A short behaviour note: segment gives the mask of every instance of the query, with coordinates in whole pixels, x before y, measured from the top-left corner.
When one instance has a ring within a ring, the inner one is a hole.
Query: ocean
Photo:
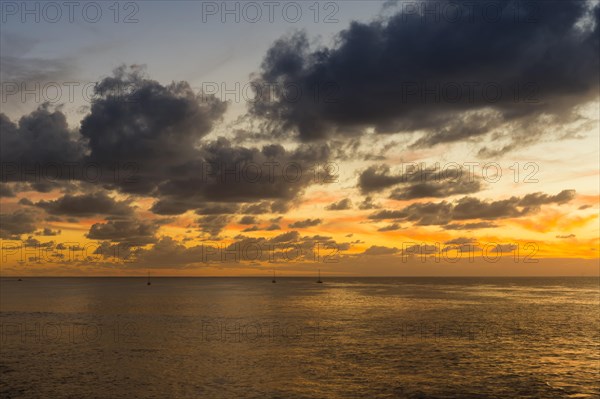
[[[142,278],[0,278],[0,397],[8,398],[369,398],[600,398],[600,302],[599,278],[327,278],[320,284],[308,278],[278,278],[276,285],[268,278],[151,278],[151,286]]]

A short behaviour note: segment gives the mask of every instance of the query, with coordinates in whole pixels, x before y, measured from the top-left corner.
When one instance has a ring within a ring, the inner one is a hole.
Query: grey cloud
[[[296,222],[289,224],[290,229],[291,228],[303,228],[316,226],[322,223],[322,219],[307,219],[305,220]]]
[[[414,203],[400,210],[384,210],[368,215],[371,220],[401,220],[410,221],[418,225],[446,225],[446,229],[460,229],[492,227],[488,225],[476,225],[464,226],[450,225],[454,221],[477,219],[491,220],[522,217],[537,212],[543,204],[563,204],[575,197],[575,190],[564,190],[558,194],[553,196],[541,193],[529,194],[521,198],[513,197],[505,200],[487,201],[472,197],[464,197],[453,203],[445,201],[438,203]]]
[[[365,250],[363,253],[365,255],[388,255],[397,253],[399,251],[398,248],[393,247],[393,248],[382,246],[373,245]]]
[[[563,204],[572,200],[575,196],[575,190],[563,190],[559,194],[552,196],[546,194],[540,193],[529,194],[520,199],[517,197],[511,197],[510,199],[490,202],[485,202],[475,198],[469,197],[461,198],[453,209],[453,216],[454,220],[460,220],[480,218],[483,219],[496,219],[522,216],[537,211],[541,205],[554,203],[559,204]]]
[[[140,246],[155,242],[157,241],[156,234],[159,227],[158,223],[151,222],[132,219],[125,219],[123,220],[110,220],[105,223],[96,223],[91,226],[89,231],[86,236],[90,239],[103,240],[121,243],[127,243]]]
[[[36,235],[43,236],[54,236],[59,235],[61,234],[61,230],[53,230],[47,227],[42,230],[38,232],[36,232]]]
[[[476,222],[474,223],[466,223],[464,224],[452,223],[444,226],[444,229],[449,230],[471,230],[500,227],[496,224],[491,222]]]
[[[454,195],[461,195],[475,193],[482,189],[480,178],[467,174],[463,171],[459,174],[452,171],[440,171],[432,168],[397,174],[392,174],[388,165],[380,165],[370,167],[365,170],[360,174],[358,185],[361,190],[364,194],[383,190],[392,187],[399,186],[392,191],[390,198],[397,200],[409,200],[423,198],[445,198]]]
[[[203,204],[195,210],[195,213],[199,215],[212,215],[231,214],[236,213],[239,207],[235,204],[205,203],[207,204]]]
[[[144,267],[153,266],[165,266],[174,267],[178,265],[185,265],[203,262],[206,258],[206,245],[200,245],[192,247],[187,247],[170,237],[163,237],[148,249],[137,250],[135,256],[138,264],[144,265]]]
[[[3,163],[3,181],[23,181],[30,180],[40,184],[45,182],[40,180],[42,174],[40,165],[63,165],[82,161],[85,148],[80,137],[68,127],[65,115],[57,110],[51,111],[48,105],[43,105],[31,113],[22,117],[17,124],[10,121],[6,115],[0,113],[0,157]],[[66,178],[67,174],[56,176]],[[34,173],[25,173],[25,171],[34,171]]]
[[[330,210],[334,211],[341,210],[347,210],[352,208],[352,203],[350,199],[346,198],[339,201],[326,206],[325,210]]]
[[[177,203],[176,211],[181,212],[197,207],[204,202],[225,202],[245,204],[242,212],[248,214],[257,214],[286,211],[307,187],[315,183],[315,179],[309,168],[312,164],[312,159],[327,160],[329,152],[326,145],[313,151],[314,147],[301,146],[293,150],[286,150],[282,145],[268,145],[258,148],[233,146],[230,141],[220,138],[214,141],[204,143],[198,150],[198,157],[189,163],[177,168],[177,172],[159,185],[155,195],[159,197],[159,203],[163,209],[171,202]]]
[[[25,234],[33,233],[36,229],[37,215],[33,212],[26,210],[18,210],[10,214],[0,213],[0,238],[7,239],[18,239],[20,235]]]
[[[401,229],[402,227],[398,223],[394,223],[390,225],[388,225],[378,229],[378,231],[383,232],[392,231],[396,231]]]
[[[110,197],[104,192],[95,192],[97,193],[78,195],[66,195],[56,200],[50,201],[38,201],[35,205],[45,210],[52,215],[82,217],[97,215],[103,215],[124,216],[132,214],[133,210],[129,204],[129,201],[118,201]]]
[[[373,198],[371,196],[367,196],[359,205],[359,209],[362,210],[368,210],[380,208],[380,205],[377,204],[373,202]]]
[[[425,148],[440,143],[477,139],[492,132],[510,140],[511,136],[502,130],[535,127],[542,115],[551,115],[556,122],[573,119],[574,109],[579,105],[596,98],[598,93],[600,7],[596,6],[590,14],[588,2],[574,0],[558,2],[532,1],[531,9],[516,1],[496,1],[502,16],[492,23],[482,17],[483,9],[477,2],[447,0],[463,15],[460,22],[441,17],[434,21],[421,15],[402,12],[370,23],[352,22],[348,28],[340,32],[333,47],[312,48],[307,34],[299,33],[277,40],[265,55],[256,84],[276,83],[281,89],[278,96],[253,103],[249,111],[274,132],[294,132],[301,141],[313,141],[337,136],[357,136],[372,126],[379,133],[426,131],[425,136],[414,145]],[[537,140],[539,135],[552,134],[546,129],[521,129],[529,133],[519,135],[517,142],[526,143]],[[289,100],[293,92],[313,93],[317,88],[321,90],[321,97],[303,96],[294,102]],[[587,16],[596,23],[594,28],[580,29],[578,23]],[[441,7],[447,2],[440,0],[432,3]],[[432,100],[426,90],[432,90],[436,97]],[[514,140],[503,149],[514,148]],[[516,8],[521,19],[515,19]],[[521,86],[517,94],[515,83]],[[494,97],[488,93],[491,85]]]
[[[298,201],[305,189],[316,182],[310,168],[315,164],[327,161],[331,154],[327,144],[300,144],[289,150],[278,144],[268,144],[257,147],[236,146],[223,137],[209,140],[205,138],[221,120],[227,105],[213,96],[194,92],[185,81],[163,85],[147,77],[143,69],[137,66],[128,67],[122,66],[96,85],[89,113],[83,119],[79,130],[69,128],[64,114],[45,105],[14,123],[2,114],[0,120],[2,160],[28,170],[36,163],[93,165],[103,172],[97,181],[88,185],[130,194],[155,198],[151,211],[160,215],[179,215],[189,211],[203,213],[208,203],[232,203],[231,209],[245,207],[245,214],[253,214],[285,212]],[[40,192],[48,192],[58,189],[68,193],[83,188],[83,176],[68,175],[72,182],[32,181],[29,187]],[[21,181],[23,176],[11,172],[8,181]],[[9,195],[15,193],[2,184],[3,193]]]
[[[243,216],[238,223],[244,225],[250,225],[258,223],[257,220],[257,218],[253,216],[245,215],[247,216]]]
[[[276,243],[291,242],[296,241],[299,239],[300,235],[297,231],[289,231],[291,232],[284,233],[273,238],[268,241],[272,243]]]
[[[478,180],[472,181],[463,181],[455,182],[451,181],[439,182],[417,183],[409,185],[406,187],[394,189],[389,198],[397,200],[407,200],[423,198],[444,198],[456,195],[461,195],[475,193],[481,190],[481,186]]]
[[[406,218],[409,215],[405,212],[400,210],[382,210],[368,216],[369,219],[375,220],[398,219]]]
[[[461,245],[475,242],[476,241],[474,238],[458,237],[460,238],[453,239],[445,242],[444,244],[449,245]]]
[[[197,223],[201,231],[208,234],[212,237],[217,237],[220,233],[227,225],[231,221],[231,216],[227,215],[207,215],[198,219]]]

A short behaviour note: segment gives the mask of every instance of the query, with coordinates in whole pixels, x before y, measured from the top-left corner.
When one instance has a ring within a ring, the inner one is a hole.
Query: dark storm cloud
[[[329,150],[326,145],[316,146],[301,146],[293,150],[286,150],[283,146],[274,144],[266,145],[261,148],[234,146],[227,139],[221,138],[214,141],[204,143],[198,150],[198,154],[196,159],[175,169],[170,177],[160,184],[154,194],[160,198],[154,209],[164,212],[168,210],[174,214],[199,207],[205,202],[224,202],[246,204],[242,212],[248,214],[258,214],[274,212],[285,212],[289,207],[309,185],[317,183],[311,168],[314,162],[323,162],[329,158]]]
[[[0,113],[0,158],[2,162],[2,181],[28,181],[32,180],[41,183],[42,172],[51,172],[40,169],[54,165],[60,165],[81,162],[84,154],[84,147],[78,135],[69,129],[65,115],[57,110],[52,110],[45,104],[31,113],[22,117],[17,124],[10,121],[6,115]],[[56,173],[51,176],[65,178],[69,176]]]
[[[388,165],[374,165],[363,171],[359,176],[358,185],[362,193],[366,194],[383,190],[391,187],[400,186],[394,189],[390,195],[390,199],[401,200],[407,200],[423,198],[445,198],[454,195],[476,193],[482,189],[481,178],[457,171],[443,171],[432,169],[421,169],[414,171],[408,171],[398,174],[393,174]]]
[[[244,205],[241,209],[241,213],[248,214],[260,215],[270,213],[284,213],[288,211],[292,204],[289,200],[277,200],[273,201],[263,201]],[[275,223],[280,220],[274,220]]]
[[[36,235],[41,236],[56,236],[61,234],[61,230],[53,230],[47,227],[42,230],[35,233]]]
[[[227,105],[213,96],[195,93],[185,81],[163,85],[148,78],[140,67],[121,66],[95,86],[89,113],[83,119],[79,130],[70,130],[60,109],[51,110],[47,105],[20,119],[18,124],[12,122],[4,115],[0,115],[3,182],[27,180],[27,189],[48,193],[56,189],[71,195],[95,191],[101,185],[105,190],[155,198],[151,211],[160,215],[179,215],[191,210],[202,215],[232,214],[242,210],[244,214],[284,213],[297,202],[307,187],[318,182],[311,168],[317,163],[325,162],[331,157],[329,146],[321,144],[301,144],[290,150],[278,144],[269,144],[255,147],[235,145],[222,137],[207,141],[206,137],[221,120]],[[82,169],[91,164],[101,172],[95,181],[84,181],[81,173],[67,175],[70,181],[51,181],[27,174],[24,178],[20,170],[31,171],[33,164],[56,164],[62,165],[77,164]],[[56,215],[62,203],[51,202],[40,204]],[[15,195],[14,187],[2,185],[2,195]],[[92,214],[96,204],[91,202],[89,211],[80,208],[78,214]],[[97,212],[123,214],[104,207]]]
[[[237,146],[222,137],[212,141],[202,140],[221,119],[226,109],[226,104],[212,96],[194,93],[186,81],[165,86],[146,78],[141,70],[121,68],[115,71],[114,75],[98,83],[90,114],[82,120],[81,135],[89,141],[89,161],[105,165],[114,164],[117,153],[121,164],[125,161],[136,166],[135,180],[116,185],[122,191],[155,196],[158,200],[151,209],[157,213],[173,215],[200,208],[206,202],[252,203],[264,200],[289,202],[311,182],[308,163],[321,162],[329,158],[329,148],[325,145],[303,145],[294,150],[286,150],[283,146],[275,144],[265,145],[260,148]]]
[[[55,215],[66,216],[83,217],[97,215],[103,215],[124,216],[132,214],[133,210],[130,206],[128,201],[118,201],[110,197],[104,192],[95,192],[97,193],[78,195],[66,195],[56,200],[50,201],[39,201],[35,205],[45,210],[50,214]]]
[[[195,148],[199,141],[211,131],[215,123],[220,120],[226,109],[226,104],[211,96],[205,96],[195,93],[187,82],[174,82],[165,86],[147,78],[139,67],[120,67],[114,71],[113,75],[102,80],[95,87],[90,112],[82,121],[80,131],[82,136],[88,140],[89,153],[88,160],[107,167],[117,162],[135,165],[136,179],[120,185],[120,189],[131,192],[148,194],[171,173],[176,173],[176,169],[196,160],[198,155]]]
[[[273,203],[268,201],[262,201],[260,202],[246,205],[242,207],[242,213],[248,214],[259,215],[270,213],[274,210],[272,209]]]
[[[154,213],[160,215],[180,215],[184,213],[198,205],[184,199],[172,199],[164,198],[155,202],[150,209]]]
[[[19,239],[19,235],[33,233],[36,229],[37,216],[34,212],[27,210],[18,210],[13,213],[5,214],[4,213],[0,214],[0,238],[5,239]]]
[[[239,207],[235,204],[219,203],[206,203],[203,204],[195,210],[195,213],[199,215],[210,215],[231,214],[236,213]]]
[[[529,194],[521,198],[513,197],[505,200],[487,201],[472,197],[464,197],[453,203],[445,201],[438,203],[414,203],[400,210],[383,210],[369,215],[370,220],[387,220],[410,221],[417,225],[447,225],[446,229],[462,229],[492,227],[488,225],[480,225],[476,224],[459,226],[449,224],[454,221],[477,219],[491,220],[522,217],[537,212],[543,204],[564,204],[575,197],[575,190],[564,190],[558,194],[553,196],[541,193]]]
[[[201,139],[209,133],[225,112],[226,104],[211,96],[195,93],[185,81],[164,86],[146,77],[143,70],[138,67],[122,67],[116,69],[112,75],[101,80],[94,88],[90,111],[83,119],[79,131],[70,131],[65,116],[59,109],[51,110],[47,104],[19,120],[18,124],[11,122],[4,114],[0,114],[1,148],[4,181],[24,180],[21,170],[30,171],[36,163],[43,166],[77,164],[81,170],[82,165],[94,165],[101,173],[97,182],[122,191],[147,195],[153,193],[158,185],[181,173],[181,169],[200,159],[201,155],[196,147]],[[37,176],[36,184],[46,183],[35,188],[39,191],[48,191],[52,188],[46,180],[39,181],[40,173],[25,175],[25,181]],[[80,173],[68,178],[77,180],[83,178]],[[16,173],[13,166],[18,166]]]
[[[89,231],[86,236],[90,239],[123,243],[127,243],[133,245],[145,245],[157,241],[156,234],[160,225],[159,223],[144,221],[133,219],[127,219],[123,220],[110,220],[105,223],[96,223],[91,226]]]
[[[238,223],[242,225],[252,225],[257,223],[257,221],[256,217],[246,215],[240,219]]]
[[[290,229],[291,228],[303,228],[316,226],[322,223],[322,219],[307,219],[305,220],[296,222],[289,224]]]
[[[128,161],[147,164],[153,161],[167,167],[180,159],[193,156],[193,149],[200,139],[211,131],[214,123],[221,118],[227,105],[213,97],[199,97],[185,81],[164,86],[157,82],[144,77],[141,71],[134,69],[128,72],[126,68],[122,67],[115,71],[114,76],[105,78],[95,88],[95,92],[98,97],[93,101],[90,114],[82,121],[81,134],[89,140],[90,158],[98,161],[115,160],[114,148],[121,148],[124,152],[118,155]]]
[[[377,192],[406,181],[405,175],[394,175],[390,174],[390,168],[386,165],[374,165],[361,172],[358,181],[358,185],[362,193]]]
[[[414,2],[416,7],[437,8],[437,17],[410,12],[405,8],[391,17],[370,23],[354,22],[340,34],[334,47],[313,49],[306,34],[295,34],[276,41],[265,55],[256,83],[262,85],[275,82],[281,89],[280,96],[251,103],[250,112],[274,130],[295,132],[302,141],[330,138],[333,134],[356,136],[370,126],[380,133],[422,130],[427,134],[414,144],[419,147],[480,137],[489,132],[502,133],[502,128],[536,127],[536,117],[549,114],[557,122],[573,119],[573,107],[598,97],[599,6],[590,12],[588,2],[576,0],[547,2],[500,0],[492,2],[499,14],[486,18],[485,2],[441,1]],[[526,143],[547,130],[538,128],[519,135],[519,139]],[[580,23],[587,19],[597,24],[592,32],[591,24]],[[449,7],[453,11],[449,16],[439,11]],[[305,95],[319,90],[320,96]],[[306,94],[296,98],[294,92]],[[505,149],[515,148],[510,143]]]
[[[452,213],[452,205],[444,201],[440,203],[419,203],[410,205],[403,210],[406,215],[403,219],[413,222],[418,225],[437,225],[446,224],[452,220],[451,211]]]
[[[337,202],[331,204],[325,207],[326,210],[330,210],[334,211],[341,210],[347,210],[352,208],[352,203],[350,199],[348,197]]]
[[[201,231],[208,234],[212,237],[218,237],[219,233],[225,228],[230,221],[232,217],[228,215],[207,215],[197,219],[197,224]]]

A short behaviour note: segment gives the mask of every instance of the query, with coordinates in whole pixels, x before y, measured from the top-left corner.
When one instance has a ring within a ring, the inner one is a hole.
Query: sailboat
[[[272,283],[276,283],[275,274],[274,269],[273,271],[273,276]]]
[[[320,268],[318,271],[318,278],[317,283],[322,283],[322,281],[320,277]]]
[[[147,285],[149,286],[151,285],[150,278],[150,274],[148,271]]]

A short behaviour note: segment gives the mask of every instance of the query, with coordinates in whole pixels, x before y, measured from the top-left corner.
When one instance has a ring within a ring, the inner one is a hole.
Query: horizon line
[[[357,275],[353,276],[345,275],[329,275],[328,278],[567,278],[571,277],[576,278],[586,277],[591,278],[600,278],[600,274],[595,275],[463,275],[439,275],[435,276],[427,275],[383,275],[379,276],[373,275]],[[19,275],[1,276],[0,274],[0,279],[13,278],[143,278],[147,279],[148,275],[70,275],[66,276],[52,275]],[[199,276],[151,275],[152,278],[266,278],[271,278],[271,276],[255,275],[233,275],[229,276],[225,275],[213,276]],[[277,276],[277,278],[313,278],[313,276],[299,275],[291,275],[287,276]]]

